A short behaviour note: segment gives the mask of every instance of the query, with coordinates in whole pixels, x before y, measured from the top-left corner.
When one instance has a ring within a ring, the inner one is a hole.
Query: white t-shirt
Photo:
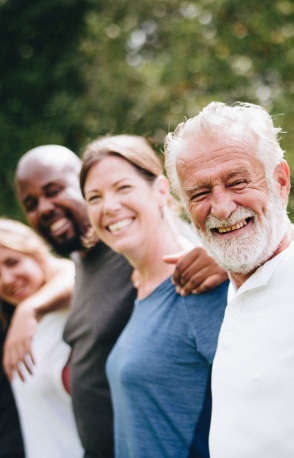
[[[293,242],[287,249],[261,267],[236,291],[230,290],[229,301],[220,333],[216,355],[214,359],[212,381],[213,404],[210,437],[210,448],[211,458],[294,458],[294,247]]]
[[[83,453],[75,424],[71,403],[70,395],[66,392],[62,382],[62,371],[69,357],[70,347],[62,340],[63,330],[68,314],[68,310],[63,310],[46,314],[39,323],[32,344],[33,353],[36,363],[33,367],[33,376],[27,375],[24,383],[15,375],[12,384],[19,414],[27,458],[81,458]]]

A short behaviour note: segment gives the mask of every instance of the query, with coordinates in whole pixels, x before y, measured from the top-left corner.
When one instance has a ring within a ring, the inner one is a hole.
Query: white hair
[[[213,102],[208,105],[197,115],[178,125],[174,132],[167,135],[165,142],[164,155],[165,153],[165,166],[173,191],[184,201],[183,195],[177,173],[177,158],[180,152],[185,151],[186,146],[194,143],[196,148],[198,140],[204,138],[213,140],[217,136],[250,137],[256,140],[256,156],[264,166],[266,177],[269,183],[273,177],[276,166],[283,160],[284,152],[279,145],[278,136],[282,128],[275,128],[271,117],[263,107],[248,103],[236,102],[232,107],[220,102]]]

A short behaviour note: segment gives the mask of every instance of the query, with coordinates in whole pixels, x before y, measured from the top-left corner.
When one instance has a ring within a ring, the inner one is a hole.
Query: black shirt
[[[98,242],[96,246],[84,256],[80,256],[76,261],[76,274],[75,291],[70,313],[64,332],[65,341],[72,347],[73,351],[71,362],[71,390],[73,407],[80,439],[88,457],[112,458],[114,454],[113,419],[110,391],[105,371],[105,364],[108,356],[117,339],[125,326],[132,312],[136,293],[130,280],[133,269],[123,257],[115,253],[102,242]]]
[[[23,443],[20,426],[18,415],[12,391],[8,380],[5,374],[1,362],[0,369],[0,458],[24,458],[24,452]],[[9,323],[15,308],[8,304],[2,303],[3,309]],[[0,323],[0,344],[1,348],[0,353],[1,361],[2,363],[3,351],[3,346],[5,339],[6,333]]]

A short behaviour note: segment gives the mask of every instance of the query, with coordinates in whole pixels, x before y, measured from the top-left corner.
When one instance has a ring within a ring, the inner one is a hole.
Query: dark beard
[[[78,225],[74,224],[74,236],[61,242],[57,242],[53,236],[47,231],[41,231],[40,229],[40,234],[54,250],[58,254],[62,256],[68,256],[72,253],[79,250],[83,249],[83,245],[82,240],[83,235]]]
[[[72,253],[79,250],[83,249],[83,245],[81,240],[81,236],[78,234],[73,237],[61,243],[57,243],[53,238],[47,237],[47,240],[57,254],[63,256],[68,256]]]

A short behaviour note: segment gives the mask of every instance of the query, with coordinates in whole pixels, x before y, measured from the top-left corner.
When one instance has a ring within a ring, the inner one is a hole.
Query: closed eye
[[[123,183],[125,184],[119,184],[117,187],[118,190],[120,191],[124,191],[126,189],[131,189],[132,187],[133,186],[127,183]]]
[[[60,193],[60,192],[64,189],[60,187],[53,187],[55,188],[51,188],[47,189],[45,193],[46,197],[53,197]]]
[[[205,199],[210,193],[210,191],[208,190],[204,190],[202,191],[201,191],[194,193],[190,196],[190,201],[197,202],[198,202]]]
[[[37,200],[33,199],[28,199],[24,201],[23,204],[24,207],[26,212],[29,213],[35,210],[37,206]]]
[[[101,198],[101,196],[99,195],[89,195],[91,196],[86,196],[86,199],[87,203],[97,203]]]
[[[125,184],[118,187],[119,192],[120,191],[123,191],[128,190],[132,188],[132,186],[127,184]]]
[[[8,258],[5,263],[7,265],[5,266],[12,267],[16,266],[19,262],[19,260],[15,258]]]
[[[248,184],[248,180],[247,180],[241,179],[243,180],[237,180],[229,184],[227,187],[232,188],[234,188],[238,190],[239,189],[244,189]]]

